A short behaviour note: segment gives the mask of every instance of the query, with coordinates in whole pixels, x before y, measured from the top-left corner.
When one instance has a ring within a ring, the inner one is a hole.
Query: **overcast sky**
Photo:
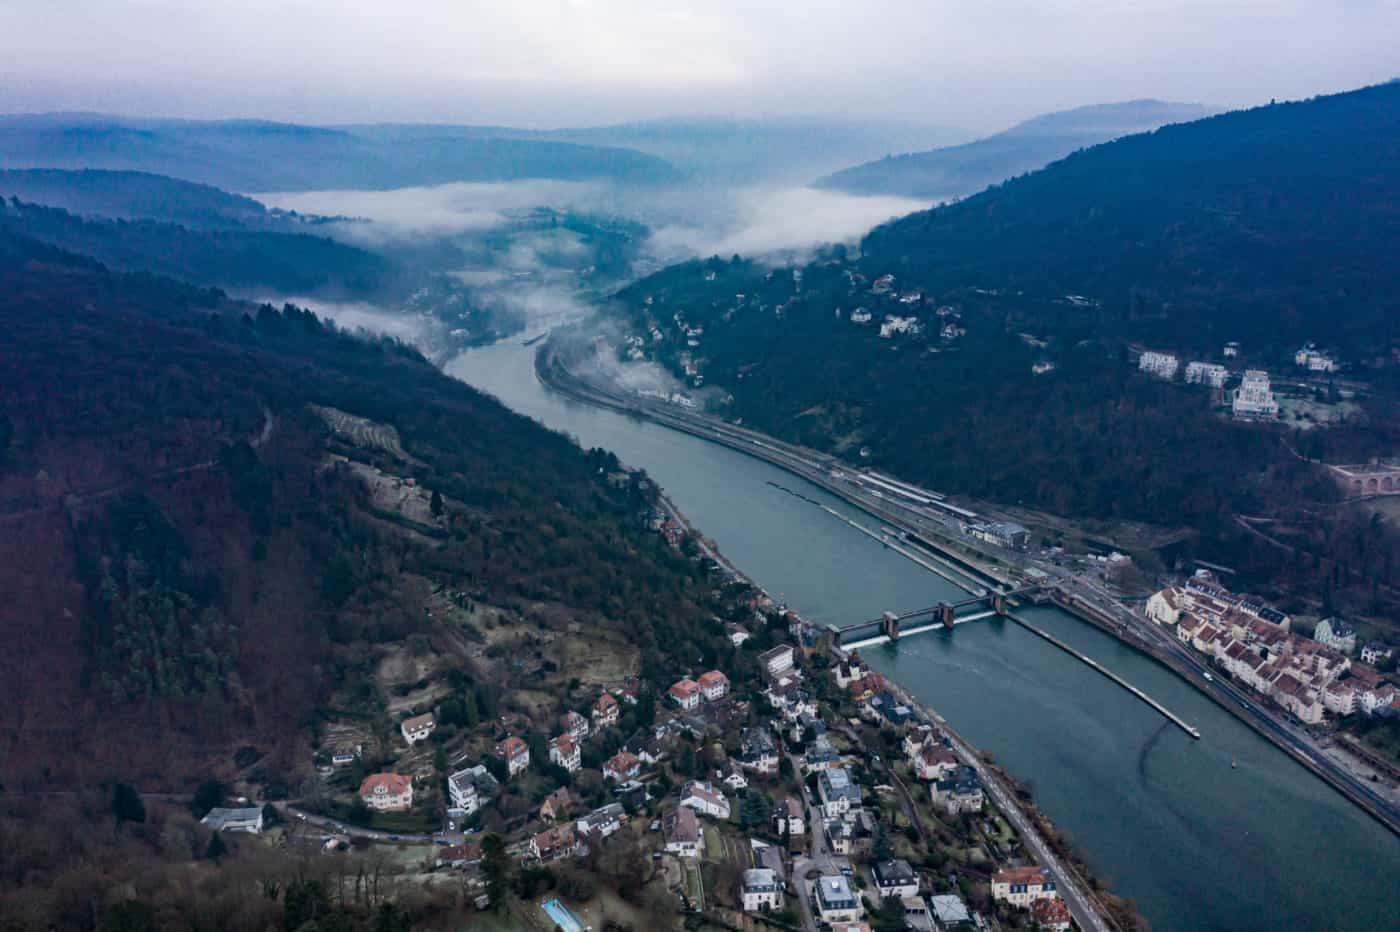
[[[414,120],[561,126],[680,114],[869,116],[903,118],[986,131],[1047,110],[1142,96],[1239,106],[1334,91],[1385,80],[1400,73],[1400,0],[672,0],[0,0],[0,112],[79,109],[135,114],[206,117],[249,116],[312,122]]]

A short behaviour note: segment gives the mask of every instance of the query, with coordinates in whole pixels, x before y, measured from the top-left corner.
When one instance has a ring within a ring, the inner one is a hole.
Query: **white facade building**
[[[1272,393],[1268,373],[1262,370],[1246,370],[1240,387],[1236,390],[1232,406],[1233,416],[1238,419],[1247,420],[1273,419],[1278,416],[1279,406]]]
[[[1146,351],[1139,358],[1139,370],[1169,381],[1175,377],[1180,365],[1179,360],[1174,354]]]
[[[1203,384],[1215,388],[1223,388],[1229,373],[1223,365],[1196,361],[1192,361],[1185,368],[1185,382],[1192,384]]]

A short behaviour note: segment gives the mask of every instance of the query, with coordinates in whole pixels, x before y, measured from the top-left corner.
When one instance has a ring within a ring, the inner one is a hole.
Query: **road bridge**
[[[953,602],[943,601],[934,606],[900,613],[886,612],[877,618],[845,625],[829,625],[839,644],[845,636],[879,636],[897,641],[906,624],[928,618],[934,623],[905,633],[915,633],[939,626],[950,627],[961,621],[974,619],[966,615],[959,617],[957,613],[962,610],[984,606],[989,606],[992,611],[976,614],[977,618],[1008,615],[1017,598],[1038,593],[1042,587],[1038,584],[1028,584],[1010,590],[999,588],[985,589],[958,601]]]

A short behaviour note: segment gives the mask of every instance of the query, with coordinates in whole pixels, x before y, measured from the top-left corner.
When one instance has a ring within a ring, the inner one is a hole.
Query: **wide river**
[[[1327,786],[1172,674],[1079,620],[1054,608],[1035,608],[1025,614],[1134,684],[1201,729],[1204,738],[1195,742],[1119,687],[1015,624],[987,619],[863,652],[870,665],[900,682],[1030,787],[1039,804],[1118,894],[1132,898],[1156,929],[1400,929],[1400,841]],[[815,622],[846,622],[877,617],[882,611],[925,607],[958,593],[947,583],[805,502],[768,484],[776,482],[850,513],[843,503],[787,473],[722,447],[644,422],[561,399],[538,385],[532,370],[533,349],[508,341],[462,354],[446,370],[588,447],[605,447],[658,480],[678,506],[753,580]]]

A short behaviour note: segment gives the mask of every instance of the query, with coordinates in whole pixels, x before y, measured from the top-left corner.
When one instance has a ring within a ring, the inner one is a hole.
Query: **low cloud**
[[[822,244],[855,241],[879,223],[931,206],[927,201],[887,196],[861,196],[804,187],[787,188],[747,188],[731,192],[729,209],[711,225],[672,224],[655,230],[651,246],[658,256],[669,261],[685,257],[736,254],[758,257],[775,254],[806,254]]]

